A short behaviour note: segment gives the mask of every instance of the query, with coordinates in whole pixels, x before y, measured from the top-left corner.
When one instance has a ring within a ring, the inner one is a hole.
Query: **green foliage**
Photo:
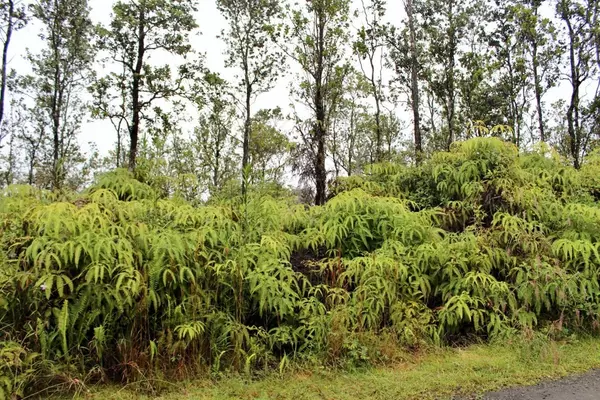
[[[113,1],[110,25],[96,27],[99,48],[118,68],[96,79],[88,89],[92,95],[91,114],[92,118],[109,119],[117,134],[115,167],[122,167],[126,153],[123,148],[125,136],[129,136],[128,168],[134,169],[139,146],[144,136],[139,134],[141,126],[151,133],[163,124],[162,134],[171,131],[174,116],[164,109],[174,108],[174,114],[180,113],[177,97],[184,97],[193,101],[198,99],[199,62],[189,41],[190,37],[198,26],[194,16],[197,6],[197,1],[174,2],[166,0]],[[178,60],[175,67],[170,63],[149,62],[155,53],[163,53]],[[160,100],[170,101],[170,107],[164,107]],[[142,121],[154,122],[146,126]]]
[[[573,330],[597,331],[600,326],[600,253],[598,249],[600,212],[586,176],[593,174],[593,163],[578,172],[540,149],[520,156],[513,145],[494,138],[479,138],[455,145],[449,153],[440,153],[416,168],[390,164],[373,166],[365,176],[340,180],[336,194],[325,206],[307,208],[284,196],[275,197],[262,190],[252,190],[242,198],[215,199],[202,206],[193,206],[178,198],[163,198],[122,170],[104,176],[86,192],[69,200],[24,187],[10,187],[0,195],[0,263],[0,323],[8,339],[20,343],[21,361],[33,354],[44,361],[75,364],[80,374],[99,369],[110,377],[128,380],[159,373],[174,377],[233,369],[245,373],[268,368],[285,369],[291,360],[304,358],[334,365],[361,365],[390,359],[388,348],[450,342],[473,335],[492,339],[538,328],[557,336]],[[12,363],[0,367],[14,371]]]
[[[99,177],[97,184],[91,188],[91,192],[97,192],[102,189],[107,189],[112,193],[108,195],[114,194],[120,200],[124,201],[150,199],[155,196],[155,194],[150,186],[139,181],[134,178],[132,173],[124,169],[117,169],[111,172],[106,173]],[[101,196],[103,194],[97,194]]]
[[[39,357],[39,354],[29,352],[16,342],[0,342],[0,399],[10,399],[24,396],[25,391],[33,379],[36,374],[36,369],[34,366],[35,359]]]
[[[93,27],[90,17],[90,8],[87,0],[64,0],[60,1],[40,0],[29,5],[30,13],[40,28],[39,37],[43,39],[43,45],[37,55],[28,51],[26,58],[32,66],[30,75],[15,75],[12,90],[24,97],[35,100],[23,110],[29,115],[21,124],[28,128],[22,128],[20,138],[23,144],[28,143],[33,147],[29,155],[31,163],[29,167],[30,183],[34,174],[40,186],[56,189],[79,186],[79,178],[75,172],[85,167],[85,159],[82,155],[77,142],[77,135],[80,131],[86,108],[80,92],[88,83],[95,51],[92,45]],[[6,83],[6,69],[2,79]]]

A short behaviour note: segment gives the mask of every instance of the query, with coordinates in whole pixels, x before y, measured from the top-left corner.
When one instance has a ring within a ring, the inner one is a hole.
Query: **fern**
[[[600,165],[594,157],[579,172],[567,166],[546,147],[519,155],[514,147],[496,138],[479,138],[455,144],[449,152],[437,153],[417,167],[390,163],[369,166],[364,175],[337,180],[333,198],[323,206],[306,208],[287,195],[250,190],[247,197],[213,198],[206,204],[184,201],[188,188],[178,186],[178,194],[171,197],[136,179],[125,170],[106,174],[82,194],[60,195],[23,186],[6,187],[0,196],[0,321],[7,336],[20,345],[6,350],[24,362],[26,354],[36,354],[45,362],[65,362],[66,357],[82,374],[97,366],[129,376],[161,369],[166,375],[232,369],[248,373],[253,369],[280,365],[284,370],[294,358],[311,359],[337,366],[345,361],[371,362],[376,353],[365,337],[383,341],[387,334],[403,345],[440,344],[459,335],[495,338],[545,326],[590,330],[600,327],[600,208],[596,202],[600,195]],[[0,366],[0,372],[11,378],[0,382],[2,389],[14,384],[14,366]]]

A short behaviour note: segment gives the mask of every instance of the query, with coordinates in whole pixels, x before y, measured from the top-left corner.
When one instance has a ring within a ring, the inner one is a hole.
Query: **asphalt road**
[[[580,375],[568,377],[560,380],[554,381],[543,382],[535,386],[512,388],[486,394],[482,399],[491,400],[600,400],[600,370],[594,370],[587,373]]]

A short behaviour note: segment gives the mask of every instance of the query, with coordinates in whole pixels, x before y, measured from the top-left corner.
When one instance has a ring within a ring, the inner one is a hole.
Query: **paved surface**
[[[594,370],[585,374],[569,377],[556,381],[543,382],[535,386],[513,388],[487,394],[483,396],[483,399],[490,400],[600,400],[600,370]]]

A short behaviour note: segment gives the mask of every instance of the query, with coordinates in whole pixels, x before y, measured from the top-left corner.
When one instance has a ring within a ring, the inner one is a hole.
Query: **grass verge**
[[[361,371],[347,372],[322,370],[285,373],[282,377],[274,374],[258,380],[246,379],[242,377],[230,377],[216,381],[206,380],[178,384],[172,391],[157,398],[165,400],[246,399],[419,399],[447,399],[457,396],[476,398],[476,394],[504,387],[533,384],[541,380],[552,379],[600,367],[600,337],[563,342],[550,341],[508,342],[500,344],[473,345],[462,349],[440,349],[413,356],[409,361],[395,365]],[[124,400],[149,398],[136,392],[133,386],[127,388],[104,387],[92,389],[91,398],[101,400]]]

